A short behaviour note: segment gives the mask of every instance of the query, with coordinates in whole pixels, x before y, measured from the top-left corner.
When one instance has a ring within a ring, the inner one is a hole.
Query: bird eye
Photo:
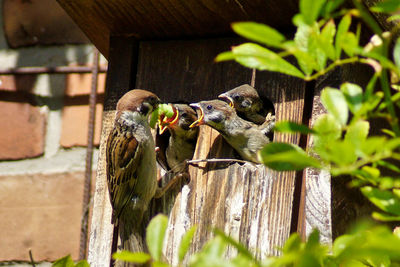
[[[233,97],[235,101],[238,101],[242,98],[238,95],[236,95]]]
[[[181,116],[185,118],[189,117],[188,116],[188,114],[186,113],[182,113]]]
[[[212,109],[212,105],[208,105],[207,108],[207,110],[211,110]]]

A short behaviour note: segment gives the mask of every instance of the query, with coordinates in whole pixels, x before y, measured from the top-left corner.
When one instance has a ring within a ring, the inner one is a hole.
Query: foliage
[[[52,265],[54,267],[88,267],[90,266],[86,260],[82,260],[78,262],[75,264],[70,255],[68,255],[55,261]]]
[[[400,86],[396,83],[400,75],[400,39],[393,40],[400,29],[399,25],[393,28],[391,32],[383,32],[378,23],[359,0],[353,0],[354,9],[342,8],[343,0],[300,0],[300,12],[292,19],[297,29],[295,36],[291,39],[267,25],[251,22],[233,23],[232,28],[236,33],[256,43],[244,43],[218,55],[216,61],[234,60],[246,67],[278,72],[308,81],[315,80],[341,65],[356,63],[367,64],[375,72],[365,89],[354,83],[344,83],[338,88],[325,88],[321,93],[321,101],[327,112],[316,119],[312,128],[292,122],[280,122],[275,126],[276,131],[292,133],[309,134],[314,142],[312,150],[306,151],[292,144],[270,143],[260,151],[259,156],[268,167],[281,171],[302,169],[308,167],[327,169],[333,176],[348,175],[352,177],[352,185],[357,186],[368,199],[382,211],[372,213],[373,218],[383,221],[400,220],[400,167],[392,162],[400,160],[400,131],[399,120],[395,113],[395,106],[400,107]],[[207,242],[201,250],[188,258],[186,256],[197,228],[192,228],[183,236],[178,251],[178,266],[186,265],[195,267],[210,266],[386,266],[400,266],[400,244],[399,229],[393,232],[384,225],[360,224],[348,234],[338,237],[331,247],[321,244],[317,230],[311,233],[305,243],[297,234],[292,234],[285,244],[280,257],[268,257],[261,261],[250,251],[237,241],[215,228],[213,238]],[[114,259],[141,264],[149,263],[153,266],[169,266],[162,254],[168,219],[163,215],[157,215],[147,227],[146,241],[149,253],[124,251],[113,254]],[[372,12],[389,13],[388,21],[400,20],[400,16],[394,12],[400,9],[400,0],[385,0],[370,8]],[[391,129],[381,129],[383,135],[375,136],[370,135],[370,120],[376,118],[386,119]],[[375,34],[365,46],[360,43],[361,19]],[[75,265],[69,256],[54,262],[55,266],[87,266],[87,262],[79,262]],[[167,106],[161,106],[152,115],[153,126],[159,113],[165,113],[170,117],[174,112]],[[237,255],[229,259],[225,257],[228,246],[237,251]],[[396,175],[386,176],[381,174],[382,168],[392,171]],[[389,47],[392,42],[394,47],[391,55]]]
[[[240,243],[217,229],[213,229],[214,237],[205,244],[201,250],[188,258],[186,266],[193,267],[215,267],[219,266],[230,267],[239,267],[248,266],[258,267],[301,266],[311,267],[316,266],[394,266],[400,264],[400,238],[391,232],[388,228],[364,223],[357,226],[350,234],[342,236],[336,239],[331,249],[327,246],[320,243],[318,231],[312,232],[306,242],[302,242],[298,234],[292,234],[282,249],[282,255],[278,257],[268,257],[260,261],[254,254]],[[171,266],[163,260],[162,252],[163,242],[166,232],[168,218],[164,215],[157,215],[149,224],[146,231],[147,235],[146,240],[150,253],[122,251],[114,254],[112,258],[135,263],[149,263],[153,266]],[[182,238],[179,250],[178,266],[182,266],[196,228],[192,227]],[[229,246],[238,253],[235,256],[227,260],[226,253]]]
[[[351,185],[360,187],[361,192],[382,211],[373,213],[373,218],[384,221],[400,220],[400,169],[397,165],[400,158],[400,134],[399,119],[395,112],[395,106],[400,107],[400,87],[395,83],[399,80],[400,68],[400,39],[392,40],[400,30],[400,25],[394,27],[392,32],[383,32],[375,19],[358,0],[353,1],[354,9],[341,8],[342,0],[300,0],[300,12],[292,19],[297,29],[293,38],[289,39],[274,29],[266,25],[252,22],[233,23],[232,28],[237,34],[261,44],[251,43],[244,43],[218,55],[216,61],[234,60],[247,67],[278,72],[311,81],[320,77],[338,66],[354,63],[368,64],[374,73],[365,89],[356,84],[346,82],[338,88],[325,88],[321,93],[321,101],[327,112],[317,118],[312,127],[285,121],[277,123],[275,130],[282,132],[308,134],[312,136],[313,148],[307,152],[293,144],[275,143],[269,144],[260,151],[259,156],[264,164],[273,169],[282,171],[303,169],[307,167],[327,169],[333,176],[348,175],[352,177]],[[385,0],[370,9],[374,12],[393,13],[400,9],[400,0]],[[374,137],[370,133],[370,120],[375,118],[386,119],[391,128],[382,130],[382,134]],[[366,45],[360,45],[361,20],[375,33]],[[387,169],[396,174],[392,176],[381,175],[381,169]],[[394,42],[393,52],[390,58],[389,45]],[[391,21],[398,19],[398,14],[388,16]],[[388,79],[390,73],[392,84]],[[392,96],[392,88],[395,92]]]

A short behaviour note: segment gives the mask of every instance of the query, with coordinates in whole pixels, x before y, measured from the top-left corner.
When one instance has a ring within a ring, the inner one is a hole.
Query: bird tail
[[[142,224],[143,211],[139,210],[135,210],[130,212],[123,212],[118,220],[118,225],[120,242],[118,246],[119,250],[125,250],[133,252],[142,252],[146,250],[144,239],[144,234],[145,232],[144,227]],[[132,267],[137,265],[127,262],[117,261],[115,266],[122,267]]]

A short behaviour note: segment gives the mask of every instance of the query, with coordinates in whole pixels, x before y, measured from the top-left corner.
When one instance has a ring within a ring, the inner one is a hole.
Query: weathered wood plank
[[[231,33],[230,23],[236,21],[255,21],[264,22],[276,27],[288,28],[292,27],[291,18],[297,11],[297,0],[244,0],[238,1],[200,0],[189,0],[185,1],[177,0],[115,0],[111,1],[105,0],[57,0],[70,16],[102,53],[106,57],[108,57],[108,35],[115,35],[134,36],[139,39],[148,39],[215,36],[221,36]]]
[[[101,138],[96,180],[96,186],[93,203],[93,211],[89,244],[88,260],[92,267],[110,266],[110,260],[113,235],[113,227],[111,220],[112,209],[110,204],[106,174],[106,165],[105,154],[107,137],[113,126],[116,104],[119,98],[132,87],[136,71],[134,62],[137,58],[137,51],[138,45],[132,38],[114,37],[110,40],[111,53],[106,84],[106,93],[103,116]]]
[[[299,215],[298,231],[304,240],[316,228],[320,233],[320,239],[322,243],[328,244],[332,243],[331,191],[331,177],[329,172],[312,168],[306,168],[303,172],[301,200]],[[314,94],[312,106],[312,113],[309,122],[309,126],[312,127],[318,117],[326,112],[320,101],[320,93],[323,86],[320,82],[314,90]],[[307,148],[308,150],[312,149],[314,141],[313,136],[308,136],[307,143]],[[334,86],[332,83],[330,86]]]

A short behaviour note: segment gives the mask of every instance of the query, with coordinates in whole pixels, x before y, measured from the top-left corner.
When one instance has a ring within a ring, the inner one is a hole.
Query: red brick
[[[82,146],[86,146],[87,144],[88,121],[89,115],[89,105],[73,105],[71,106],[64,106],[63,110],[62,121],[62,131],[61,138],[60,142],[62,147]],[[96,110],[95,131],[94,144],[97,145],[99,144],[101,129],[102,114],[103,104],[96,104]]]
[[[65,94],[68,96],[89,95],[91,91],[91,86],[92,76],[90,73],[84,74],[78,74],[74,73],[76,74],[67,74],[66,77],[66,87]],[[97,94],[101,94],[105,92],[105,84],[106,74],[101,72],[98,76],[98,83]]]
[[[79,254],[79,244],[82,210],[83,184],[84,176],[82,172],[45,175],[40,174],[13,176],[0,176],[0,230],[1,241],[0,246],[0,261],[21,260],[29,260],[28,252],[31,248],[35,261],[52,261],[69,254],[76,260]]]
[[[45,126],[46,121],[45,116],[41,113],[39,108],[26,103],[20,103],[0,101],[0,149],[0,159],[19,159],[33,157],[43,154],[44,150]]]
[[[15,75],[17,76],[9,75],[0,75],[0,90],[5,91],[17,91],[28,92],[32,92],[37,76],[35,75]]]

